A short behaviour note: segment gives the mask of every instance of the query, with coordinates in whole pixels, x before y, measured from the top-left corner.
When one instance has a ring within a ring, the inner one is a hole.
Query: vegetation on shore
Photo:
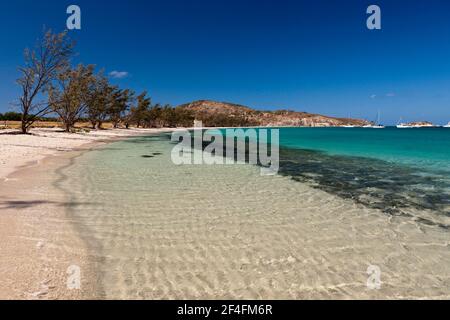
[[[69,39],[67,32],[55,34],[48,30],[32,49],[25,49],[25,63],[19,70],[20,76],[17,82],[21,89],[21,95],[16,106],[19,112],[10,112],[0,115],[0,121],[20,121],[22,134],[26,134],[36,121],[60,121],[65,131],[72,132],[77,122],[89,122],[92,129],[102,129],[105,122],[112,123],[112,128],[135,126],[139,128],[170,127],[191,127],[195,120],[200,121],[207,127],[281,126],[322,126],[365,125],[368,121],[361,120],[336,118],[288,110],[272,111],[260,111],[236,104],[202,100],[175,107],[170,105],[154,104],[146,91],[138,94],[131,90],[112,84],[102,70],[97,72],[94,65],[72,65],[72,59],[75,54],[75,43]]]
[[[1,116],[3,121],[21,121],[21,133],[26,134],[36,121],[45,120],[48,116],[55,117],[62,122],[66,132],[73,131],[75,123],[82,121],[89,121],[94,129],[102,129],[102,124],[108,121],[116,128],[121,125],[128,128],[132,125],[139,127],[165,127],[192,126],[194,118],[192,113],[181,108],[175,108],[169,105],[152,104],[146,92],[136,95],[131,89],[123,89],[111,84],[102,71],[96,73],[93,65],[71,65],[71,59],[74,55],[75,44],[68,37],[66,32],[56,34],[48,30],[34,48],[25,50],[25,63],[19,70],[20,76],[17,82],[21,89],[21,95],[17,104],[18,112],[10,112]]]

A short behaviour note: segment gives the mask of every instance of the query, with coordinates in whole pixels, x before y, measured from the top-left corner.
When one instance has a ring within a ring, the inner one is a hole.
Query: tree
[[[160,127],[163,120],[162,117],[163,110],[162,106],[158,103],[149,108],[149,109],[145,116],[145,126],[148,127]]]
[[[178,116],[176,110],[171,106],[167,104],[162,108],[161,119],[161,123],[159,124],[163,127],[176,127],[178,123]]]
[[[22,115],[20,113],[12,112],[6,112],[4,115],[0,114],[0,120],[5,121],[21,121]]]
[[[177,107],[173,110],[176,116],[176,126],[181,127],[190,127],[194,124],[195,116],[193,112],[182,107]]]
[[[21,119],[21,130],[23,134],[26,134],[33,123],[39,118],[51,112],[51,109],[48,103],[44,101],[36,102],[39,95],[45,92],[60,72],[68,67],[70,58],[73,53],[74,43],[68,40],[66,32],[55,34],[48,30],[41,41],[39,41],[34,50],[25,49],[25,66],[18,69],[22,75],[17,81],[21,88],[22,92],[19,105],[22,114]]]
[[[106,77],[101,73],[95,76],[94,81],[90,89],[88,96],[86,116],[91,123],[93,129],[102,129],[102,123],[107,120],[108,114],[108,110],[112,99],[111,96],[113,92],[114,88],[110,86],[110,85]]]
[[[49,90],[49,103],[53,111],[59,115],[63,123],[66,132],[70,132],[75,124],[86,111],[89,101],[89,93],[92,92],[92,87],[95,83],[95,77],[93,73],[94,69],[93,65],[85,66],[80,64],[76,69],[67,68],[65,71],[60,73],[57,78],[57,86],[52,86]]]
[[[151,99],[147,97],[147,92],[145,91],[139,95],[136,100],[137,101],[137,105],[135,107],[131,108],[130,117],[131,121],[129,122],[135,123],[138,128],[143,125],[149,121],[148,116],[149,118],[149,109],[151,106]]]
[[[109,118],[113,124],[113,127],[116,128],[129,108],[129,103],[133,98],[134,94],[131,90],[127,89],[123,90],[116,88],[111,95],[112,100],[108,109]]]

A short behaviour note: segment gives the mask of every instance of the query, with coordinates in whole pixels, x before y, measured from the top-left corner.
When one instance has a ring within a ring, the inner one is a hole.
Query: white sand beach
[[[89,267],[83,264],[84,278],[88,284],[77,291],[68,291],[66,285],[67,276],[65,272],[72,261],[87,262],[87,249],[66,218],[63,203],[65,196],[52,189],[50,199],[46,199],[42,191],[52,186],[48,177],[49,170],[53,170],[75,155],[108,142],[132,136],[146,135],[171,130],[165,129],[128,129],[94,130],[89,132],[73,134],[65,133],[58,129],[33,129],[30,135],[15,135],[12,131],[0,130],[0,289],[0,299],[88,299],[94,296],[93,282],[88,280]],[[57,246],[56,243],[62,234],[75,250]],[[48,229],[52,221],[59,221],[56,228]]]
[[[87,132],[74,134],[63,132],[59,129],[33,129],[30,135],[24,135],[6,134],[16,132],[18,130],[0,130],[0,179],[7,179],[8,175],[21,168],[30,164],[37,164],[43,159],[48,156],[52,156],[71,151],[75,151],[91,143],[100,142],[104,142],[131,136],[136,136],[157,133],[172,130],[168,129],[134,129],[127,129],[95,130]]]

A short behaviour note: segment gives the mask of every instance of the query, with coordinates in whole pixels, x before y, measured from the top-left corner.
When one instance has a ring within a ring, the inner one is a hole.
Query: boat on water
[[[410,125],[414,128],[435,128],[439,127],[429,122],[413,122],[415,123],[410,123]]]
[[[384,129],[385,127],[385,126],[381,124],[381,117],[380,112],[378,109],[377,117],[376,124],[371,126],[372,129]]]
[[[400,129],[407,128],[414,128],[414,127],[404,123],[399,123],[396,127]]]
[[[402,118],[401,117],[396,127],[400,129],[411,128],[412,128],[414,127],[406,123],[402,122]]]
[[[363,127],[363,128],[374,129],[383,129],[386,127],[382,125],[366,125],[364,126]]]
[[[373,121],[372,124],[363,126],[363,128],[378,129],[383,129],[386,127],[381,124],[380,123],[380,111],[378,111],[377,119],[374,123]]]
[[[407,123],[403,123],[400,119],[398,126],[397,124],[397,128],[436,128],[439,127],[430,122],[424,121]]]
[[[450,121],[448,124],[443,126],[445,128],[450,128]]]
[[[406,124],[402,123],[398,125],[397,124],[397,128],[437,128],[438,126],[431,124]]]

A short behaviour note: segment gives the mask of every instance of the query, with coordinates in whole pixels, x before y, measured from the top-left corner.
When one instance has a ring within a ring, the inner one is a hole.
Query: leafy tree
[[[88,95],[87,107],[86,116],[91,124],[93,129],[101,129],[103,122],[107,120],[108,114],[108,110],[112,99],[111,96],[113,92],[114,88],[110,86],[108,81],[106,77],[104,77],[103,73],[99,73],[101,74],[96,75],[93,82]]]
[[[73,53],[74,43],[68,40],[66,32],[55,34],[48,30],[45,34],[42,40],[37,43],[36,47],[33,50],[25,49],[25,65],[19,69],[21,76],[17,81],[22,91],[20,99],[19,107],[22,114],[21,119],[21,130],[23,134],[26,134],[31,126],[38,118],[51,112],[50,105],[45,101],[36,101],[40,95],[45,92],[62,70],[66,69],[69,65],[69,60]]]
[[[66,132],[70,132],[71,130],[87,109],[89,101],[89,94],[92,90],[92,87],[95,83],[95,77],[93,73],[94,69],[93,65],[85,66],[80,64],[77,68],[73,69],[68,68],[63,72],[60,73],[57,78],[57,86],[52,86],[49,90],[49,103],[53,111],[59,115],[63,123]]]
[[[190,127],[194,124],[195,117],[194,113],[191,111],[181,107],[178,107],[174,109],[174,110],[176,117],[176,125],[180,127]]]
[[[131,108],[130,117],[131,122],[135,124],[138,128],[140,127],[149,121],[149,110],[151,106],[151,99],[147,97],[147,92],[145,91],[136,97],[137,104],[135,107]]]
[[[129,109],[131,105],[129,105],[133,98],[134,94],[131,90],[127,89],[122,90],[117,88],[111,93],[113,94],[109,97],[112,99],[109,106],[108,111],[109,116],[114,128],[118,128],[118,125]]]
[[[0,114],[0,120],[3,121],[21,121],[22,117],[22,115],[21,113],[11,112],[7,112],[4,114]]]

